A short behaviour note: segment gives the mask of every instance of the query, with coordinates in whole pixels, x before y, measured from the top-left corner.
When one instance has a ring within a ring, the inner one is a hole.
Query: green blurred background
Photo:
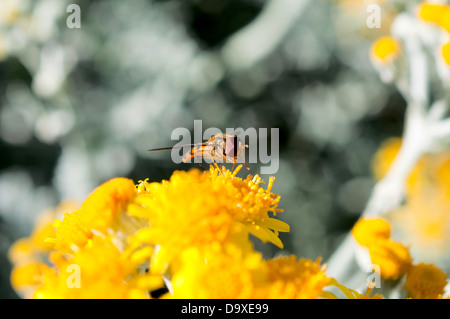
[[[380,81],[369,60],[369,48],[373,39],[383,34],[388,26],[377,29],[366,28],[366,8],[349,5],[350,1],[260,0],[178,0],[168,1],[126,0],[67,1],[57,0],[2,0],[0,11],[0,134],[0,298],[17,298],[9,283],[11,266],[7,258],[8,247],[18,238],[29,235],[38,214],[66,199],[82,201],[97,185],[115,176],[126,176],[136,181],[147,178],[153,181],[168,179],[174,170],[187,170],[196,166],[192,164],[172,164],[169,152],[148,154],[145,149],[173,145],[170,136],[173,129],[184,126],[192,131],[195,118],[203,121],[203,128],[280,128],[280,164],[273,191],[282,195],[280,206],[286,210],[280,217],[291,225],[291,233],[279,235],[286,246],[282,252],[309,258],[328,257],[351,227],[363,209],[374,182],[371,173],[371,161],[381,142],[390,136],[401,136],[405,102],[397,92]],[[81,7],[81,29],[70,29],[66,26],[67,6],[72,2]],[[277,247],[255,241],[256,247],[268,257],[281,253]],[[8,19],[5,4],[18,8]],[[259,173],[259,164],[252,164],[250,174]]]

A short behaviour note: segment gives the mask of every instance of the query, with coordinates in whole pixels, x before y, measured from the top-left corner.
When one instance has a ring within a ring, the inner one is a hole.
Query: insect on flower
[[[182,162],[186,163],[195,158],[200,158],[212,160],[214,162],[221,162],[233,163],[233,169],[239,158],[243,158],[243,163],[247,169],[251,169],[246,164],[244,158],[244,149],[249,147],[245,144],[236,135],[219,133],[211,137],[207,142],[195,144],[189,144],[171,147],[152,149],[147,150],[148,152],[185,148],[183,147],[191,147],[190,151],[189,151],[183,155]],[[204,169],[205,169],[199,162],[198,164]]]

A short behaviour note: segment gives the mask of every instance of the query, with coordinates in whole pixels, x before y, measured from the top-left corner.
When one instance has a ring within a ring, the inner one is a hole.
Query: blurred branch
[[[436,123],[436,125],[430,129],[433,131],[431,133],[434,138],[439,139],[444,139],[449,140],[450,138],[450,119],[446,119]]]
[[[230,70],[234,71],[247,69],[259,62],[271,53],[279,44],[291,28],[310,0],[271,0],[264,8],[262,12],[254,21],[231,37],[225,44],[221,53],[223,60]]]
[[[410,72],[409,76],[410,84],[409,95],[404,97],[406,98],[408,103],[408,110],[413,111],[421,112],[422,116],[426,113],[426,109],[428,105],[429,85],[427,58],[423,47],[416,33],[410,33],[405,36],[404,40],[406,53],[409,59],[409,68]]]
[[[438,100],[431,105],[430,110],[428,113],[428,117],[430,121],[434,121],[436,122],[442,119],[445,115],[448,110],[449,102],[449,97],[446,98]]]

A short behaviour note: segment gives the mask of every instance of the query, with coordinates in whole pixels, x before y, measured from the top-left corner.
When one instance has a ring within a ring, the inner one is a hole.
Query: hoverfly
[[[208,141],[203,143],[182,145],[180,146],[152,149],[146,150],[150,152],[155,151],[170,150],[176,148],[178,149],[186,147],[191,147],[190,151],[183,155],[182,162],[186,163],[195,158],[202,158],[214,161],[218,161],[230,163],[233,163],[233,169],[238,159],[242,157],[244,166],[249,170],[250,169],[246,164],[244,158],[244,149],[249,147],[245,144],[236,135],[219,133],[211,137]],[[199,162],[200,167],[206,170]]]

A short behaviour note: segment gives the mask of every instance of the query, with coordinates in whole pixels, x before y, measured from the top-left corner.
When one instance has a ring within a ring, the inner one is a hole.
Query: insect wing
[[[206,143],[193,147],[192,149],[183,156],[183,162],[189,162],[193,159],[195,158],[199,158],[208,159],[213,161],[217,161],[222,159],[222,155],[221,154],[217,154],[216,150],[216,146],[212,143]]]

